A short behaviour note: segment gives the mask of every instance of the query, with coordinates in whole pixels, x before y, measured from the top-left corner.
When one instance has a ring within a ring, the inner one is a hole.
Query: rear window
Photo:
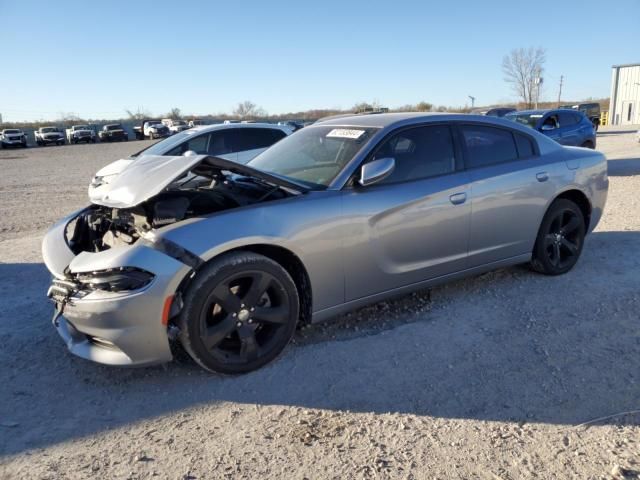
[[[474,125],[463,125],[461,129],[464,144],[466,148],[468,168],[486,166],[518,159],[518,153],[512,132],[508,130],[486,126]]]
[[[535,156],[535,151],[534,147],[533,142],[530,138],[520,133],[514,132],[514,135],[516,142],[519,158],[529,158]]]

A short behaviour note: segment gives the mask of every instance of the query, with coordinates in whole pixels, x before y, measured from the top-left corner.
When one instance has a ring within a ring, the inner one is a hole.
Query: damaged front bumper
[[[46,235],[43,241],[42,251],[45,264],[54,276],[48,295],[55,304],[54,325],[72,353],[86,359],[105,364],[125,366],[140,366],[167,362],[172,359],[166,321],[166,301],[174,296],[181,280],[191,271],[190,267],[155,248],[148,242],[141,242],[128,246],[115,247],[101,252],[82,252],[76,255],[69,246],[67,231],[69,225],[84,209],[67,217],[53,226]],[[77,280],[79,274],[86,278],[103,271],[117,271],[124,268],[141,270],[153,274],[153,279],[142,287],[134,290],[112,291],[89,289]]]

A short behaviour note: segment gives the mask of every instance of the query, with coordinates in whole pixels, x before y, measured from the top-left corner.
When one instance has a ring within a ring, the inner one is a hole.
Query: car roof
[[[202,133],[219,130],[234,128],[232,129],[245,128],[266,128],[275,129],[290,133],[292,129],[288,126],[284,125],[280,125],[268,123],[228,123],[226,124],[223,123],[219,124],[205,125],[194,127],[190,130],[196,131]]]

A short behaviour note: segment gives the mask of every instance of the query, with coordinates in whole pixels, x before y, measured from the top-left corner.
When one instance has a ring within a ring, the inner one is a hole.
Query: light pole
[[[471,101],[471,109],[473,109],[474,108],[475,100],[476,97],[469,95],[468,96],[468,97]]]

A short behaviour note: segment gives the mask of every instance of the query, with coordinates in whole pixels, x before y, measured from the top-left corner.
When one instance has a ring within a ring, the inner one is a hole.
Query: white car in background
[[[0,148],[11,146],[20,146],[26,149],[27,145],[27,136],[22,130],[18,129],[5,129],[0,131]]]
[[[116,176],[140,157],[149,155],[176,156],[210,155],[243,164],[247,163],[259,154],[278,141],[292,133],[292,129],[287,126],[269,124],[254,123],[250,124],[221,124],[196,127],[183,131],[152,145],[128,158],[115,161],[100,169],[93,178],[89,187],[89,196],[92,201],[102,199],[109,191],[109,185]]]

